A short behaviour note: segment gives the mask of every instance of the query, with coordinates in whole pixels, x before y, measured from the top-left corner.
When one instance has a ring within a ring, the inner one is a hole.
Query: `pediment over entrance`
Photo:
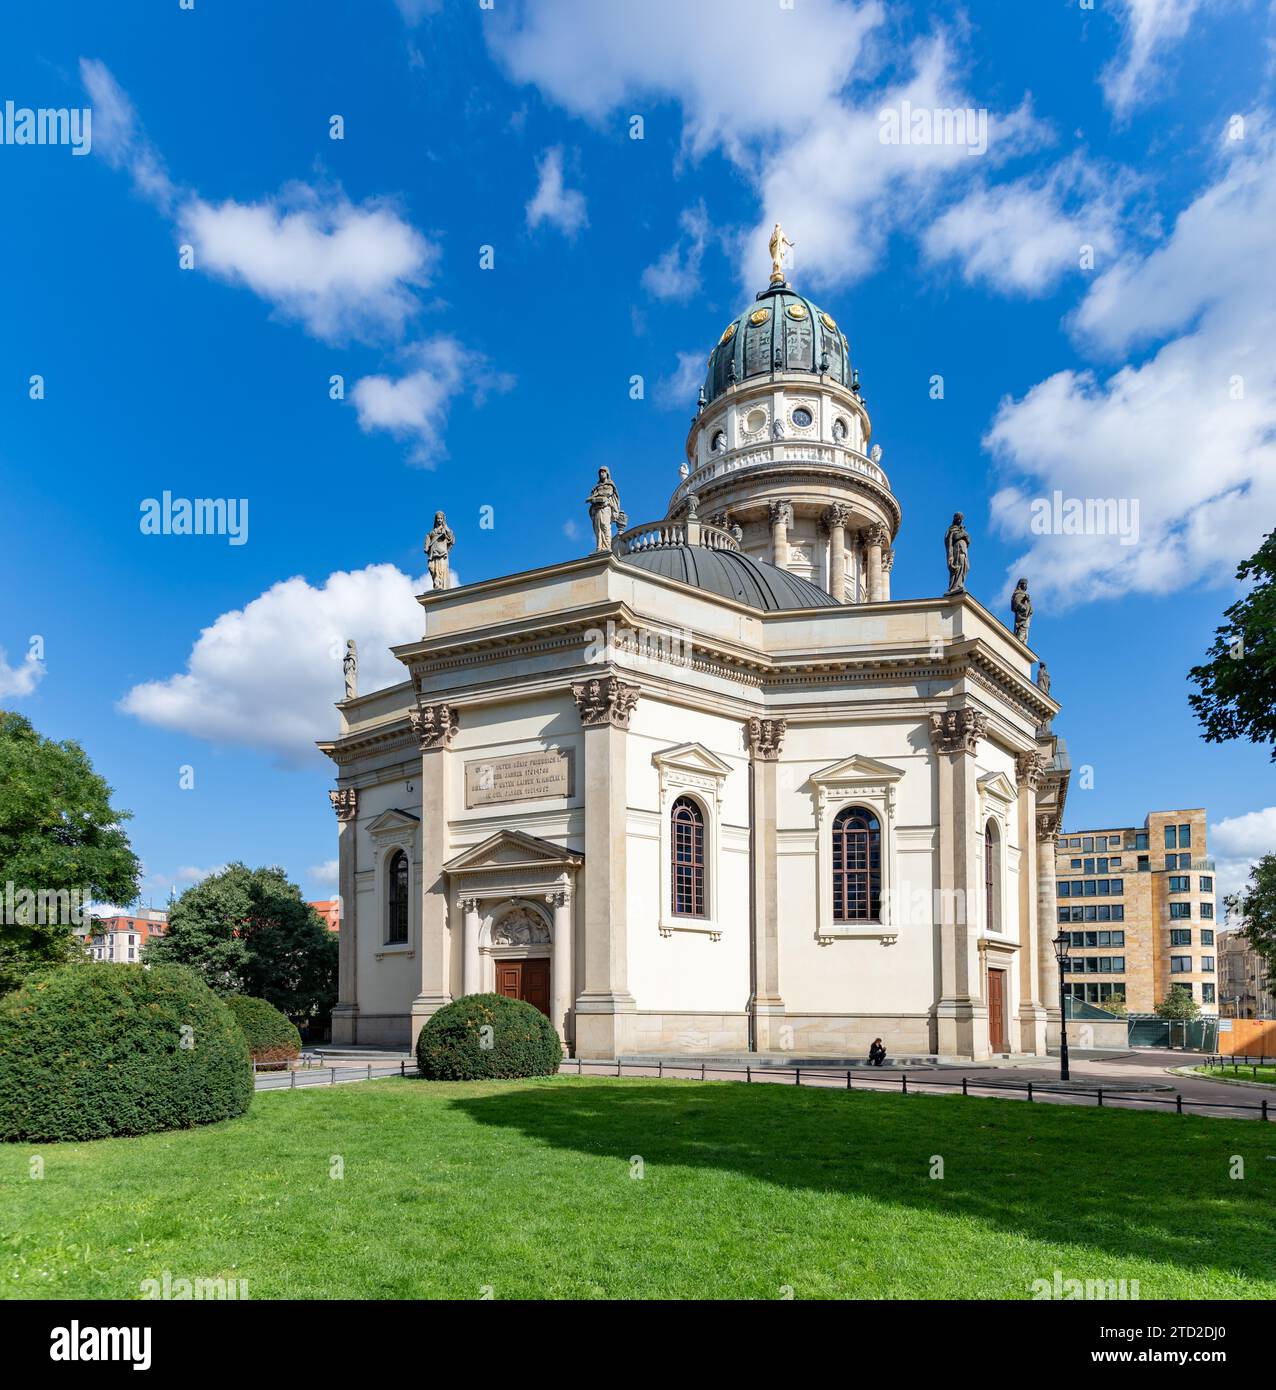
[[[420,820],[416,815],[396,808],[391,808],[379,814],[366,825],[367,833],[379,840],[400,840],[415,836],[420,830]]]
[[[842,782],[864,782],[887,783],[896,781],[904,776],[903,770],[864,755],[856,754],[811,774],[809,780],[816,786]]]
[[[504,829],[495,833],[479,844],[455,856],[444,865],[444,871],[455,875],[494,869],[522,868],[541,871],[549,875],[565,871],[573,874],[583,861],[582,855],[546,840],[519,831]]]

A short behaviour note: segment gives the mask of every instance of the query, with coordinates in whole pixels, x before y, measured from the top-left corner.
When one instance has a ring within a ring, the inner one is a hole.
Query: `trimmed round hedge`
[[[200,979],[184,967],[158,964],[148,967],[104,962],[69,965],[29,975],[21,987],[0,999],[0,1140],[38,1142],[93,1139],[191,1127],[241,1115],[250,1107],[254,1086],[246,1039],[232,1012]]]
[[[563,1059],[561,1042],[549,1019],[531,1004],[495,994],[476,994],[462,997],[433,1014],[418,1035],[416,1051],[421,1076],[437,1080],[470,1080],[554,1075]]]
[[[238,1022],[246,1038],[252,1059],[261,1069],[281,1069],[298,1056],[301,1048],[301,1039],[299,1031],[287,1016],[263,999],[244,995],[231,995],[224,1000]]]

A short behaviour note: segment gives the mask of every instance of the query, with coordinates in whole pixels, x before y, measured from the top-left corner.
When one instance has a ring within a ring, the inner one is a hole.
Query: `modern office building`
[[[1065,970],[1065,985],[1075,997],[1100,1005],[1122,997],[1131,1013],[1152,1012],[1173,984],[1187,986],[1205,1014],[1218,1013],[1218,990],[1214,864],[1207,856],[1206,811],[1199,809],[1150,812],[1141,827],[1068,831],[1059,835],[1056,842],[1057,922],[1071,931],[1072,946]]]

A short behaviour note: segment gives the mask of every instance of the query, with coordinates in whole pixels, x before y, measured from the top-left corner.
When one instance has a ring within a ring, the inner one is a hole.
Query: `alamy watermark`
[[[228,536],[230,545],[244,545],[248,538],[248,499],[204,498],[174,498],[167,489],[159,499],[146,497],[141,503],[140,531],[145,535],[211,535]]]
[[[1136,1279],[1127,1280],[1123,1279],[1065,1279],[1060,1270],[1054,1270],[1052,1279],[1041,1278],[1031,1281],[1032,1300],[1076,1300],[1097,1301],[1140,1300],[1140,1281]]]
[[[988,110],[984,108],[914,108],[909,100],[903,99],[898,107],[883,108],[879,113],[879,142],[885,145],[965,146],[969,156],[982,155],[988,148]]]
[[[194,1278],[174,1277],[171,1271],[165,1269],[160,1279],[151,1278],[140,1281],[140,1295],[143,1300],[200,1301],[243,1301],[249,1298],[247,1278]]]
[[[16,886],[11,880],[5,884],[0,910],[4,924],[10,926],[59,925],[83,926],[86,921],[86,912],[91,896],[85,889],[33,889]]]
[[[0,145],[56,145],[69,146],[74,156],[90,154],[92,144],[92,108],[41,108],[19,107],[11,100],[6,100],[0,116]]]
[[[1066,498],[1060,490],[1055,490],[1049,498],[1036,498],[1031,501],[1029,530],[1036,535],[1112,535],[1118,537],[1122,546],[1137,544],[1140,530],[1140,504],[1138,498]]]

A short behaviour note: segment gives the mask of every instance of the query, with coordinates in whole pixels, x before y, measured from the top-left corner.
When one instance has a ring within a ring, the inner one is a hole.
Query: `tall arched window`
[[[833,898],[834,920],[840,922],[868,922],[880,920],[881,898],[881,837],[879,821],[869,810],[849,805],[837,814],[832,830]]]
[[[998,835],[994,823],[991,819],[986,822],[984,841],[984,866],[986,931],[1000,931],[1001,927],[997,886],[999,866],[998,854],[999,844]]]
[[[407,855],[401,850],[397,850],[391,855],[387,868],[388,889],[387,896],[387,931],[386,940],[388,944],[408,942],[409,906],[409,867]]]
[[[700,807],[693,799],[683,796],[674,801],[671,813],[672,897],[671,909],[674,915],[704,917],[706,913],[705,886],[704,817]]]

